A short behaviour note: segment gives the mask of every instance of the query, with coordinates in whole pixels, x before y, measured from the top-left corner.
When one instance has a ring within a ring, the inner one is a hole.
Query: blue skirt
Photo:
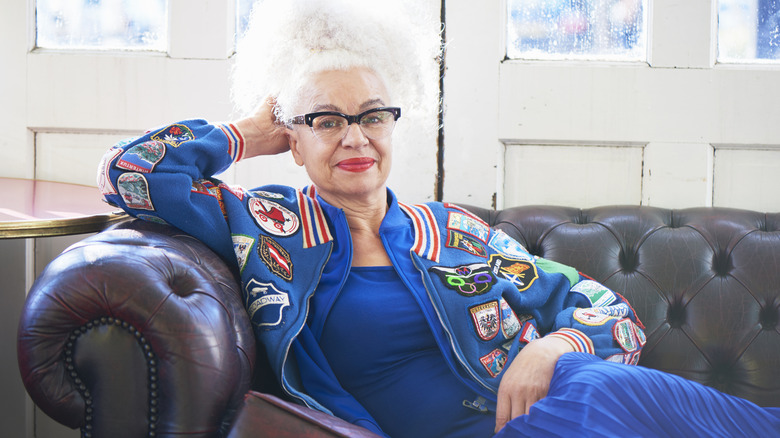
[[[720,392],[712,388],[670,374],[647,368],[611,363],[583,353],[568,353],[558,361],[547,397],[534,404],[528,414],[513,419],[494,438],[535,437],[686,437],[780,437],[780,408],[762,408],[749,401]]]

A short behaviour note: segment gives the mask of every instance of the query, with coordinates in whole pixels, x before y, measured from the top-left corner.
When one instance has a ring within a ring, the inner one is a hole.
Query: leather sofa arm
[[[251,383],[255,357],[255,342],[250,323],[242,305],[241,291],[234,272],[216,255],[197,240],[169,226],[135,220],[120,224],[71,246],[49,265],[31,288],[21,316],[17,345],[20,371],[25,385],[34,402],[53,419],[72,428],[81,428],[83,436],[135,437],[165,435],[220,436],[225,434]]]

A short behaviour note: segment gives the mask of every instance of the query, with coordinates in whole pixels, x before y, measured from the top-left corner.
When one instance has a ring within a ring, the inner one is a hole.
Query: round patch
[[[250,198],[248,204],[249,210],[258,225],[267,232],[273,235],[284,237],[293,235],[298,230],[300,222],[298,217],[292,211],[273,201],[267,199],[257,198]]]

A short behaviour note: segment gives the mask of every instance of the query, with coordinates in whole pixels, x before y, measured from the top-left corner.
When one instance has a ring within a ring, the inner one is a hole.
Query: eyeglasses
[[[316,112],[292,117],[291,124],[306,124],[311,128],[316,138],[325,143],[335,143],[343,139],[352,123],[357,123],[364,135],[370,139],[379,140],[387,137],[392,133],[396,121],[401,115],[401,109],[397,107],[379,107],[368,110],[357,115],[348,115],[333,111]]]

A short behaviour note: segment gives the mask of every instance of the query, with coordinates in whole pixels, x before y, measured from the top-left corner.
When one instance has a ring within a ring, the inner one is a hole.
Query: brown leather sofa
[[[200,242],[170,227],[135,220],[125,222],[74,245],[52,262],[33,286],[21,316],[18,343],[19,364],[24,383],[34,402],[52,418],[70,427],[81,428],[83,436],[112,437],[169,436],[354,436],[358,429],[333,427],[316,415],[308,419],[320,432],[283,432],[280,425],[311,417],[305,409],[295,410],[272,398],[272,404],[298,420],[269,420],[274,414],[257,405],[259,393],[279,394],[268,374],[264,358],[256,347],[234,272]],[[473,208],[474,212],[520,241],[534,254],[571,265],[628,297],[646,327],[647,341],[639,365],[667,371],[750,400],[762,406],[780,406],[780,215],[722,208],[666,209],[630,206],[610,206],[583,210],[563,207],[529,206],[496,211]]]

